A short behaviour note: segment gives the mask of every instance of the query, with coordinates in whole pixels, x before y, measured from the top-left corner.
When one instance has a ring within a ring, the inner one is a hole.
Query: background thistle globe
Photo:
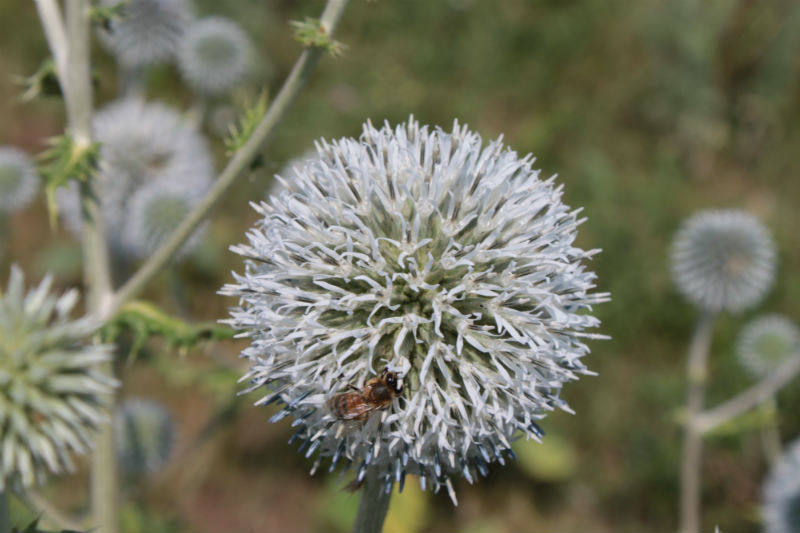
[[[757,304],[765,295],[774,280],[776,254],[774,244],[767,229],[752,215],[740,209],[703,211],[689,218],[682,226],[674,238],[671,255],[671,267],[673,280],[680,293],[693,304],[706,311],[739,311]]]
[[[762,378],[777,370],[780,365],[792,357],[800,357],[800,331],[794,323],[786,317],[779,315],[768,315],[754,320],[747,324],[740,334],[737,343],[737,355],[742,366],[750,372],[755,378]]]
[[[96,184],[110,247],[119,256],[137,256],[138,248],[130,249],[132,227],[135,223],[132,198],[141,189],[147,186],[170,188],[179,184],[187,198],[199,198],[211,186],[213,166],[208,146],[204,137],[176,110],[160,103],[149,103],[139,99],[125,99],[110,104],[97,113],[92,124],[96,140],[101,143],[99,167]],[[65,223],[74,235],[81,236],[82,219],[77,187],[61,191],[59,202]]]
[[[0,294],[0,489],[17,482],[25,486],[44,482],[47,470],[57,473],[72,469],[71,453],[87,453],[91,447],[93,430],[107,419],[103,410],[103,396],[111,391],[114,380],[95,372],[96,364],[111,358],[111,346],[88,344],[87,339],[96,329],[96,324],[87,319],[70,321],[68,315],[77,302],[77,293],[72,290],[59,297],[50,294],[51,280],[46,277],[37,288],[26,293],[22,271],[13,265],[7,290]]]
[[[784,454],[771,470],[764,484],[762,494],[762,510],[766,533],[782,533],[800,531],[800,439],[796,441],[788,447]]]
[[[231,248],[246,258],[245,271],[221,291],[240,300],[228,322],[252,340],[242,354],[251,360],[250,391],[266,387],[267,395],[256,404],[283,403],[273,422],[291,414],[307,457],[319,451],[313,470],[330,456],[330,469],[356,467],[359,481],[373,467],[389,491],[395,481],[403,485],[406,473],[419,474],[421,486],[446,487],[455,502],[450,476],[462,475],[470,482],[488,473],[488,464],[513,455],[509,446],[516,434],[538,439],[544,434],[536,422],[556,408],[569,409],[559,395],[563,384],[589,372],[581,360],[589,351],[584,339],[600,336],[585,331],[600,324],[590,313],[593,304],[609,300],[607,293],[593,293],[595,275],[582,264],[598,251],[574,247],[579,213],[561,202],[561,188],[551,179],[541,180],[529,157],[521,158],[497,140],[484,147],[480,136],[455,122],[452,132],[422,127],[412,119],[408,123],[378,130],[367,122],[360,138],[318,143],[318,155],[289,178],[290,190],[254,207],[264,217],[248,234],[249,244]],[[404,375],[404,393],[356,428],[332,415],[325,402],[350,384],[359,387],[386,368]]]
[[[166,182],[162,180],[145,185],[134,194],[130,200],[129,222],[123,237],[126,243],[126,249],[138,258],[145,258],[155,250],[201,200],[206,188],[199,189],[188,183],[177,181]],[[207,225],[202,225],[181,248],[178,258],[185,257],[201,240]]]
[[[0,146],[0,212],[10,212],[24,208],[32,201],[39,188],[39,178],[29,157],[22,151],[10,146]]]
[[[188,29],[182,41],[178,55],[179,67],[184,78],[188,85],[198,92],[213,95],[224,93],[234,87],[242,81],[250,69],[252,50],[246,34],[235,22],[219,17],[209,17],[195,22]]]
[[[132,398],[123,402],[114,418],[117,453],[121,466],[128,474],[141,475],[159,471],[168,463],[174,452],[176,437],[176,430],[173,417],[160,403],[142,398]]]
[[[194,10],[191,0],[126,0],[119,12],[119,16],[112,19],[108,28],[98,28],[100,40],[122,65],[129,68],[137,68],[173,60],[176,54],[185,30],[194,18]],[[104,6],[112,6],[120,4],[120,0],[100,0]]]

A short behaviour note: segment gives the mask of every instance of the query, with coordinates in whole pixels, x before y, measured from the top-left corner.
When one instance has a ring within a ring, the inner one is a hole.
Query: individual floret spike
[[[221,291],[240,300],[228,322],[252,342],[243,352],[252,367],[243,379],[266,395],[257,404],[277,403],[283,406],[270,420],[292,417],[305,454],[331,458],[331,467],[355,468],[357,482],[364,479],[369,468],[388,490],[410,473],[435,490],[445,488],[455,503],[451,475],[473,480],[488,473],[488,464],[511,457],[510,444],[517,435],[538,440],[545,434],[537,423],[557,407],[571,412],[560,395],[562,385],[590,372],[584,364],[588,339],[603,336],[587,332],[600,324],[591,313],[593,304],[609,300],[609,294],[594,292],[596,275],[584,265],[598,250],[584,250],[573,245],[582,219],[561,200],[562,191],[552,178],[542,181],[529,156],[523,158],[497,141],[484,145],[480,137],[456,122],[451,132],[421,126],[412,119],[406,124],[378,129],[367,123],[360,138],[318,142],[318,156],[300,167],[288,182],[289,189],[255,206],[262,219],[247,234],[249,243],[231,248],[245,258],[245,270]]]
[[[26,292],[22,271],[13,265],[7,291],[0,293],[0,491],[11,485],[28,486],[45,481],[47,471],[60,473],[73,468],[71,453],[88,453],[93,441],[93,433],[98,425],[106,422],[105,398],[115,384],[112,379],[97,372],[97,365],[111,358],[111,346],[92,344],[90,337],[99,325],[91,319],[70,320],[68,316],[78,301],[77,292],[73,290],[58,296],[51,294],[51,278],[45,278],[37,288]]]

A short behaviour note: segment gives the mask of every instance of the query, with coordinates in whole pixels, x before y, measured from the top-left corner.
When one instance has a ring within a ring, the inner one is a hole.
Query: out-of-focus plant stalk
[[[37,491],[29,487],[25,491],[23,496],[30,508],[35,509],[41,517],[43,525],[59,529],[67,530],[80,531],[86,529],[81,522],[65,514],[58,509],[41,494]]]
[[[107,320],[126,301],[137,293],[160,272],[222,197],[250,166],[271,136],[299,92],[303,88],[325,50],[320,47],[308,47],[301,54],[283,85],[262,119],[245,144],[235,153],[217,179],[212,188],[201,201],[183,220],[164,242],[126,283],[120,288],[105,315],[100,316]],[[321,27],[332,37],[347,4],[347,0],[328,0],[320,19]]]
[[[702,433],[698,430],[694,421],[703,409],[708,371],[708,360],[714,313],[705,310],[698,319],[693,336],[690,343],[687,360],[687,368],[686,425],[682,453],[680,501],[680,533],[700,533],[701,507],[701,491]]]
[[[734,418],[768,400],[800,373],[800,353],[791,358],[778,367],[774,372],[743,392],[719,405],[700,414],[694,418],[693,423],[698,433],[705,433]]]
[[[72,136],[75,150],[91,150],[93,141],[91,127],[93,94],[91,80],[90,35],[90,4],[88,0],[66,0],[67,54],[67,69],[65,76],[67,81],[66,104],[69,130]],[[108,316],[113,290],[111,282],[109,256],[103,222],[92,176],[80,183],[80,192],[83,217],[83,231],[84,281],[87,288],[88,311],[97,316]],[[115,453],[113,427],[110,423],[100,427],[91,461],[91,471],[90,475],[92,524],[99,533],[116,533],[119,529],[118,504],[118,472]],[[103,363],[102,371],[107,375],[113,375],[113,361]],[[108,401],[109,412],[114,413],[114,393]]]
[[[354,533],[378,533],[382,531],[385,518],[387,514],[391,498],[391,492],[386,493],[385,486],[382,481],[377,475],[377,469],[373,468],[368,470],[365,480],[354,526]]]
[[[36,6],[48,45],[54,60],[59,81],[63,92],[66,94],[67,49],[67,37],[59,7],[56,0],[35,0]]]

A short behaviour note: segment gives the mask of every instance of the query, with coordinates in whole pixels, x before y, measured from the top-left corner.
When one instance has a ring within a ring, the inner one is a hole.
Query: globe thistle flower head
[[[739,311],[757,304],[773,284],[776,254],[774,244],[766,228],[753,216],[745,211],[732,209],[703,211],[689,218],[678,232],[673,242],[671,257],[672,276],[676,286],[683,296],[699,308],[709,311]]]
[[[159,403],[151,400],[136,398],[127,400],[121,405],[114,419],[117,453],[120,464],[127,473],[134,475],[142,475],[159,471],[168,463],[175,449],[176,430],[172,415]]]
[[[197,21],[189,27],[181,43],[178,59],[181,72],[188,85],[198,92],[213,95],[226,92],[241,82],[249,71],[251,64],[251,46],[246,34],[235,22],[219,17],[210,17]]]
[[[585,339],[599,336],[585,331],[600,325],[588,312],[595,303],[609,300],[606,293],[593,293],[595,275],[582,264],[598,250],[585,251],[573,245],[581,219],[561,201],[561,188],[531,168],[531,157],[521,158],[498,140],[484,146],[480,136],[455,122],[452,132],[420,126],[413,118],[406,124],[378,129],[367,123],[359,140],[319,141],[317,158],[297,169],[285,192],[255,207],[263,218],[248,234],[249,243],[231,248],[245,258],[245,271],[221,291],[240,300],[228,322],[252,342],[241,354],[251,361],[248,390],[264,389],[266,394],[257,404],[283,404],[271,421],[291,416],[307,458],[319,451],[312,472],[328,457],[332,471],[337,465],[355,469],[357,482],[373,467],[388,491],[396,481],[402,489],[406,474],[418,474],[422,487],[445,488],[456,502],[450,477],[461,474],[470,482],[488,473],[488,464],[512,458],[511,441],[520,434],[537,440],[544,435],[537,422],[555,408],[570,410],[559,394],[563,384],[589,373],[581,358],[589,352]]]
[[[212,182],[213,167],[207,143],[200,133],[175,110],[159,103],[148,103],[139,99],[126,99],[111,104],[96,114],[93,124],[95,138],[101,143],[99,168],[96,185],[110,246],[115,253],[123,256],[136,255],[137,249],[128,249],[133,204],[131,200],[136,191],[151,183],[178,184],[186,191],[187,197],[194,198],[208,190]],[[80,235],[82,219],[77,187],[63,189],[59,201],[65,223],[74,234]]]
[[[763,378],[777,370],[780,365],[789,359],[796,356],[800,357],[800,330],[792,321],[782,315],[768,315],[752,321],[746,325],[739,336],[737,344],[737,355],[742,366],[750,372],[755,378]]]
[[[146,185],[137,191],[130,200],[129,222],[123,238],[126,242],[126,249],[139,258],[145,258],[156,250],[202,198],[205,189],[189,187],[179,181],[163,182],[158,181]],[[202,237],[205,227],[203,226],[193,234],[180,251],[179,257],[183,257],[197,245]]]
[[[120,11],[118,18],[113,18],[107,28],[101,28],[99,32],[100,40],[122,65],[128,68],[138,68],[154,64],[172,61],[176,55],[185,31],[194,18],[193,6],[190,0],[126,0]],[[101,0],[104,6],[113,6],[119,4],[121,0]]]
[[[7,146],[0,146],[0,212],[10,212],[24,208],[31,202],[39,188],[39,178],[29,157],[23,152],[13,147]]]
[[[762,492],[762,509],[766,533],[782,533],[800,531],[800,440],[797,440],[786,450],[784,454],[771,470],[764,484]]]
[[[47,471],[59,473],[73,468],[70,453],[87,453],[91,447],[93,430],[105,420],[103,396],[111,391],[114,381],[94,371],[97,364],[111,357],[109,346],[88,344],[86,340],[98,326],[89,319],[70,321],[68,315],[77,302],[77,294],[74,290],[59,296],[50,294],[51,282],[49,276],[36,288],[25,293],[23,273],[13,265],[9,283],[4,294],[0,289],[0,491],[10,485],[28,486],[44,482]]]

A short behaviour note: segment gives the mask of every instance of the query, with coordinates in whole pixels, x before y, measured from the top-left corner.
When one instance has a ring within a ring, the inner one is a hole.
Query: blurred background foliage
[[[667,267],[669,243],[682,218],[701,208],[742,207],[758,215],[773,232],[779,248],[778,282],[765,303],[741,316],[724,315],[715,326],[708,404],[716,404],[752,383],[734,359],[733,343],[744,322],[762,312],[781,313],[800,321],[800,221],[797,149],[800,144],[800,4],[794,0],[377,0],[352,0],[337,38],[348,46],[343,56],[325,59],[264,153],[264,164],[221,203],[205,241],[189,261],[170,268],[144,295],[185,318],[207,321],[225,317],[231,302],[215,294],[241,261],[226,248],[241,241],[257,216],[246,204],[266,197],[274,173],[322,137],[358,136],[363,120],[397,123],[412,114],[422,122],[449,128],[456,117],[489,140],[501,135],[519,153],[533,152],[545,176],[558,173],[569,205],[586,207],[579,245],[604,250],[594,261],[601,290],[611,291],[614,301],[596,310],[611,341],[594,342],[587,364],[600,375],[569,385],[563,394],[577,414],[554,413],[541,424],[548,434],[543,445],[519,441],[516,464],[492,468],[489,477],[472,486],[462,479],[456,484],[460,505],[453,508],[445,494],[423,493],[412,478],[392,504],[385,531],[664,531],[676,528],[680,429],[685,351],[696,312],[672,290]],[[122,396],[145,396],[166,404],[179,424],[176,456],[162,473],[129,483],[124,490],[124,531],[347,531],[351,524],[359,496],[343,491],[334,474],[307,475],[311,463],[287,445],[290,421],[268,424],[271,409],[250,406],[259,396],[236,397],[243,364],[235,358],[242,344],[226,340],[177,354],[156,338],[128,365]],[[759,531],[759,489],[767,466],[758,429],[775,416],[784,442],[800,436],[800,384],[794,383],[777,396],[777,415],[749,417],[709,438],[704,465],[704,525],[728,532]],[[204,130],[216,143],[216,167],[226,160],[219,133],[265,86],[274,95],[300,50],[287,21],[318,15],[322,1],[197,0],[198,13],[228,16],[246,27],[259,57],[251,86],[214,101]],[[13,144],[33,154],[64,127],[62,102],[54,96],[21,103],[13,75],[31,75],[48,55],[32,2],[0,1],[0,144]],[[21,264],[33,280],[51,270],[61,285],[80,285],[81,254],[65,230],[49,231],[43,199],[3,226],[2,280],[12,260]],[[174,67],[159,67],[149,73],[148,95],[188,110],[192,102]],[[76,512],[86,508],[84,463],[78,473],[52,480],[45,492],[63,508]],[[116,97],[114,62],[95,42],[97,106]]]

